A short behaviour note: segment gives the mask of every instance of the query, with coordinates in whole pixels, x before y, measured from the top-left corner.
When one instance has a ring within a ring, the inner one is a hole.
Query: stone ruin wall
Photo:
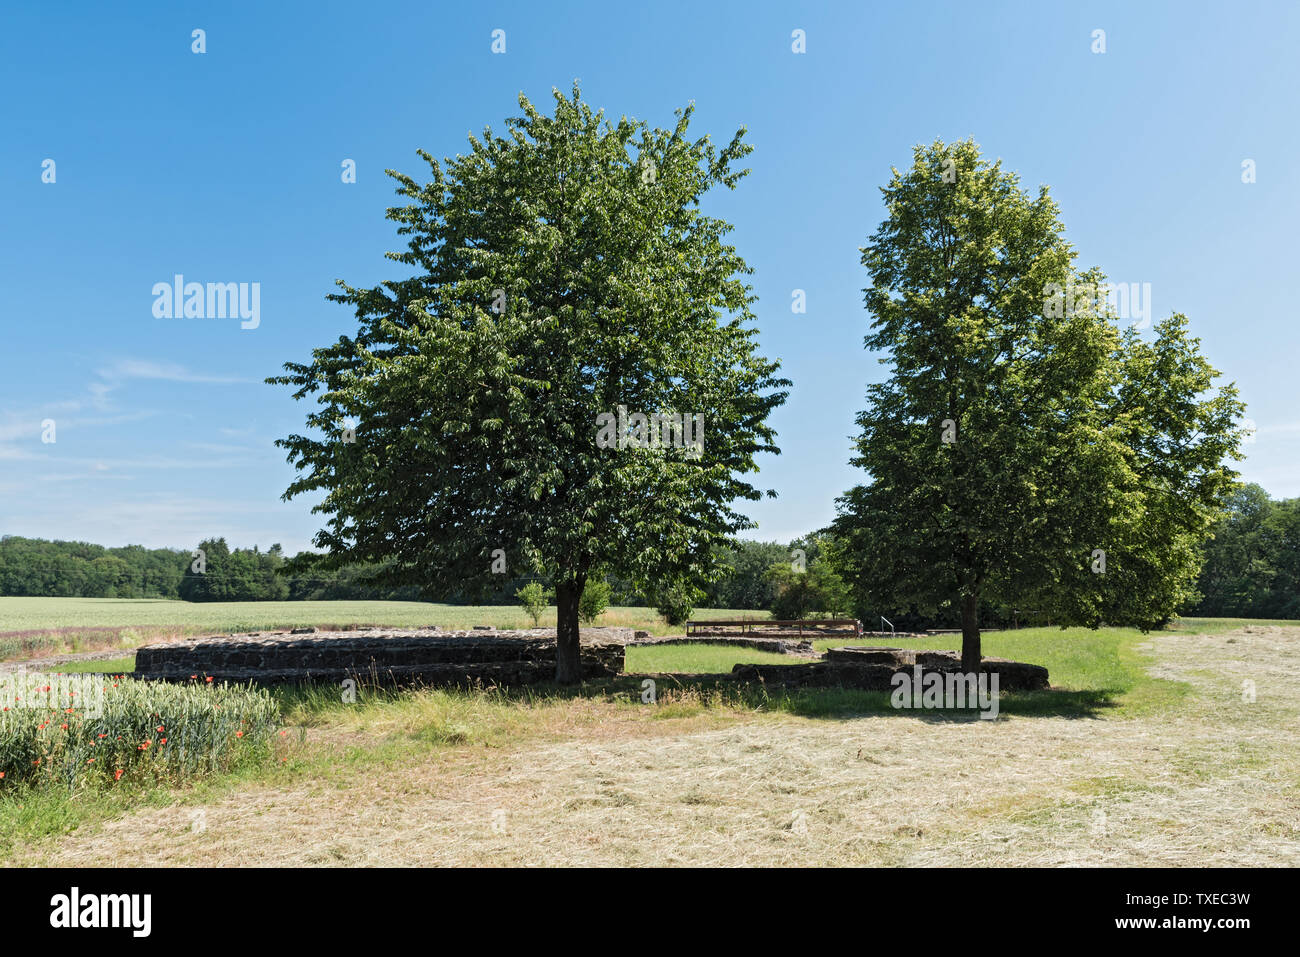
[[[136,651],[136,678],[187,681],[193,677],[238,682],[280,683],[297,682],[338,682],[348,678],[384,683],[471,684],[477,682],[514,685],[553,680],[556,663],[556,642],[553,630],[500,630],[481,628],[467,630],[370,628],[336,632],[306,629],[196,638],[146,645]],[[582,677],[597,678],[619,674],[624,668],[624,645],[633,638],[631,628],[580,629]]]
[[[556,639],[552,629],[500,630],[480,627],[468,630],[367,628],[345,631],[321,631],[313,628],[186,639],[147,645],[136,650],[136,678],[183,681],[211,678],[222,681],[266,683],[339,682],[350,677],[364,683],[451,685],[489,684],[514,686],[552,681],[556,663]],[[956,652],[851,646],[832,649],[823,658],[799,664],[737,664],[730,674],[693,677],[763,683],[773,687],[844,687],[868,690],[890,690],[894,674],[920,666],[926,671],[960,671],[960,658]],[[693,643],[720,639],[653,639],[645,632],[619,627],[580,628],[582,677],[588,679],[613,677],[625,672],[625,648],[630,645]],[[981,670],[999,672],[1002,690],[1035,690],[1049,687],[1047,670],[1040,666],[986,657]],[[772,638],[727,641],[804,658],[819,657],[808,643]]]

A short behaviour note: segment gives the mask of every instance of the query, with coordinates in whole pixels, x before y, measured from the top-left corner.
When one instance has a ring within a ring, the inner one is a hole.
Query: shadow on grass
[[[431,691],[481,698],[499,705],[521,707],[587,700],[654,708],[657,718],[684,717],[718,709],[787,714],[814,719],[845,720],[867,716],[887,716],[942,723],[982,720],[978,709],[949,709],[895,708],[889,691],[872,691],[834,686],[793,688],[770,687],[760,682],[737,682],[724,675],[659,674],[621,675],[617,677],[589,680],[575,686],[544,683],[516,686],[501,686],[483,683],[456,686],[364,681],[355,689],[369,703],[395,702],[412,692]],[[1095,718],[1124,707],[1121,699],[1131,689],[1051,690],[1000,693],[997,716]],[[301,714],[326,713],[340,707],[339,684],[327,683],[316,685],[279,685],[273,691],[286,713],[294,709]],[[646,679],[655,681],[653,705],[643,701]]]
[[[656,681],[656,692],[662,701],[666,692],[705,693],[717,697],[721,703],[756,710],[790,714],[802,717],[833,720],[869,716],[889,716],[934,722],[962,722],[981,719],[977,708],[900,708],[893,705],[891,692],[865,690],[835,686],[790,688],[701,676],[661,675],[632,675],[609,680],[609,695],[624,689],[639,701],[641,682],[649,677]],[[1050,689],[1041,691],[1001,692],[998,701],[998,716],[1094,718],[1120,707],[1125,688],[1095,690]]]

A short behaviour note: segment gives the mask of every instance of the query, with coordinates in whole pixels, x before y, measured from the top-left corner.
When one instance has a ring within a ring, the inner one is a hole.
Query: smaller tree
[[[538,627],[540,617],[548,605],[547,596],[541,584],[536,582],[532,582],[517,590],[516,596],[524,610],[532,619],[534,627]]]
[[[656,612],[671,626],[679,626],[689,620],[702,594],[699,590],[686,585],[680,585],[662,591],[656,601]]]
[[[822,560],[809,565],[806,571],[797,571],[790,562],[776,562],[768,569],[768,578],[772,585],[775,597],[770,608],[772,616],[778,620],[794,620],[819,614],[835,617],[846,614],[850,603],[848,589],[829,562]]]
[[[585,585],[579,600],[579,619],[590,626],[608,607],[610,602],[610,586],[603,580],[589,579]]]

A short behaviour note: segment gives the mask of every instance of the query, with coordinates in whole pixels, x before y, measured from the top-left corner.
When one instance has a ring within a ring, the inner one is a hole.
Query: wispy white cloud
[[[240,377],[202,373],[193,371],[177,363],[156,361],[134,358],[124,358],[115,360],[97,370],[98,379],[88,383],[87,388],[96,407],[103,408],[107,405],[109,395],[127,382],[134,380],[161,381],[192,384],[247,384],[253,380]]]
[[[1300,422],[1293,422],[1289,423],[1281,423],[1269,425],[1257,425],[1255,432],[1256,435],[1267,434],[1293,434],[1300,433]]]

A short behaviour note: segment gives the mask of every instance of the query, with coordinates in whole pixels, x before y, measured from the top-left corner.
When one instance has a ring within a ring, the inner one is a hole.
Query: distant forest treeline
[[[197,547],[205,553],[203,574],[193,572],[194,552],[175,549],[148,549],[138,545],[110,548],[94,544],[7,536],[0,538],[0,596],[28,596],[173,599],[192,601],[369,600],[431,600],[414,586],[378,587],[361,582],[373,569],[356,564],[335,570],[316,567],[312,553],[301,553],[290,560],[276,543],[269,550],[230,548],[224,538],[204,540]],[[773,586],[763,575],[772,563],[788,560],[790,549],[779,543],[740,542],[740,549],[726,551],[733,575],[709,588],[700,607],[767,608],[772,600]],[[613,604],[646,605],[648,600],[627,584],[611,579]],[[514,604],[516,590],[529,579],[504,577],[497,593],[484,601],[495,604]],[[457,595],[433,596],[449,603],[461,600]]]
[[[207,564],[203,575],[192,571],[193,552],[135,546],[108,548],[92,544],[5,536],[0,539],[0,596],[35,596],[180,599],[190,601],[329,600],[421,600],[462,601],[458,595],[422,596],[414,586],[378,587],[361,583],[374,569],[351,565],[338,570],[317,568],[310,552],[288,559],[277,544],[268,549],[230,549],[223,538],[199,542]],[[1207,542],[1199,581],[1200,599],[1180,612],[1185,616],[1300,619],[1300,499],[1272,500],[1261,486],[1250,484],[1238,489]],[[741,540],[720,555],[729,572],[722,580],[706,587],[697,608],[779,609],[778,594],[790,584],[773,573],[774,566],[788,565],[795,548],[804,551],[811,582],[826,580],[817,574],[819,562],[834,565],[834,547],[824,532],[786,544]],[[888,615],[898,628],[955,626],[956,615],[919,616],[896,609],[865,608],[849,594],[846,608],[870,627],[879,627],[879,615]],[[988,607],[983,611],[989,624],[1034,623],[1033,610]],[[611,603],[621,605],[654,604],[630,586],[611,577]],[[526,579],[503,577],[499,591],[483,601],[492,604],[514,604],[514,593]],[[828,580],[838,582],[831,567]]]

